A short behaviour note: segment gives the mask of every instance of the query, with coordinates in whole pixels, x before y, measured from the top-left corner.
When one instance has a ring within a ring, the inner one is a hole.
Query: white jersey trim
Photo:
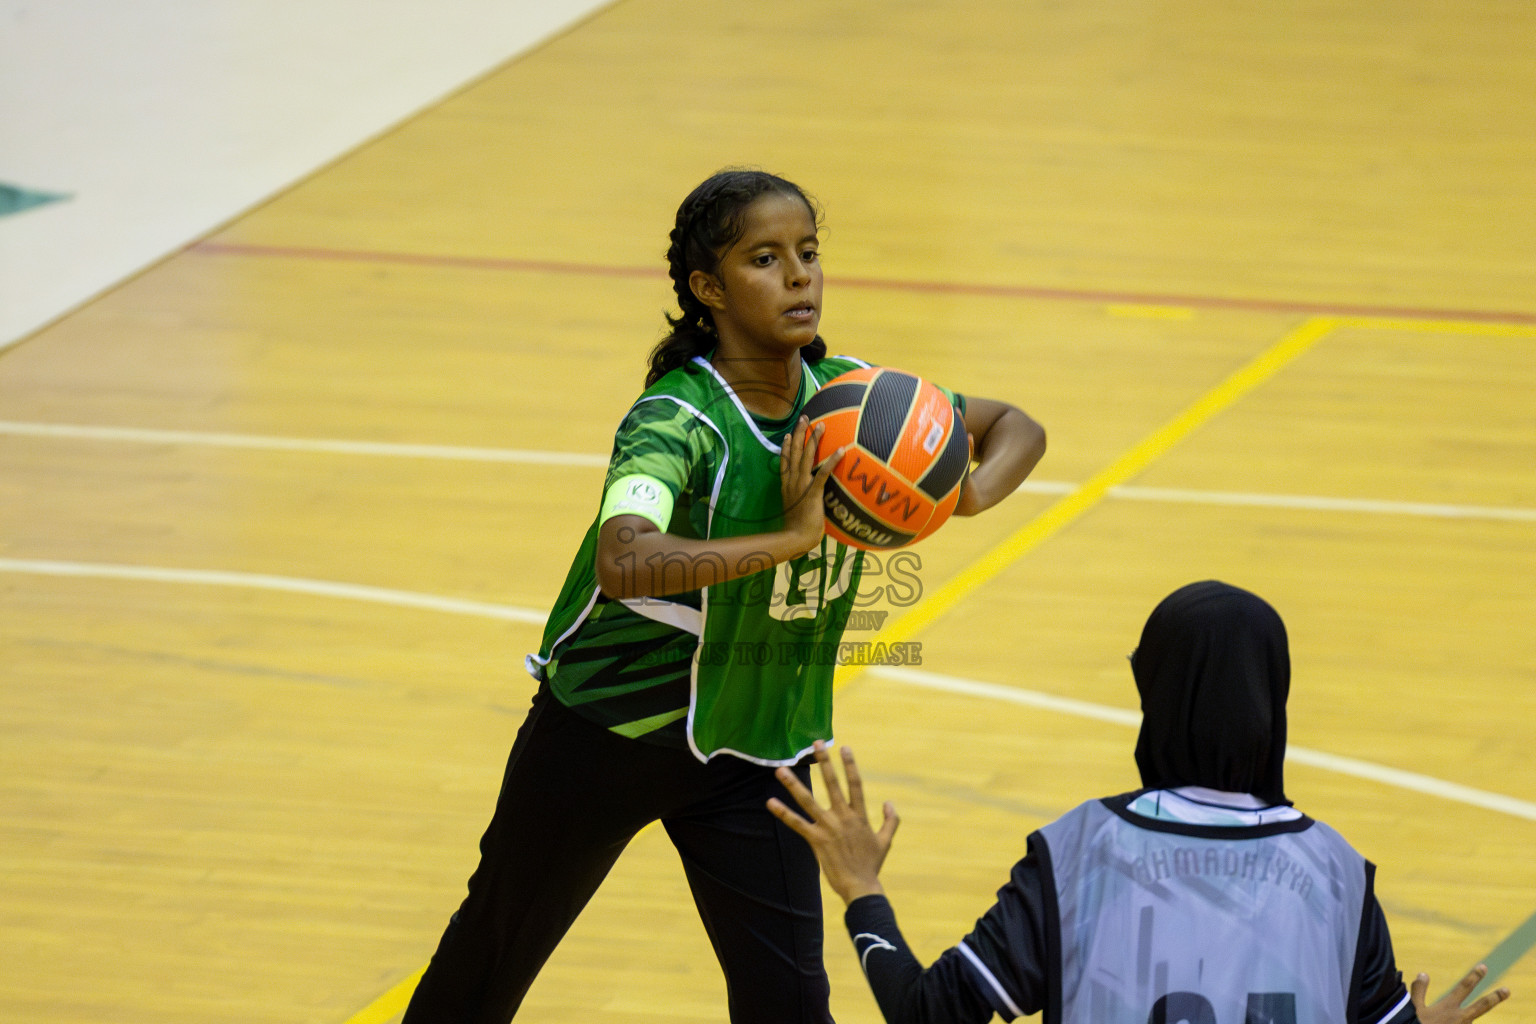
[[[957,947],[975,969],[1001,1000],[1011,1014],[1016,1017],[1025,1016],[1024,1012],[1020,1009],[995,976],[974,952],[962,940]]]
[[[1399,1002],[1391,1010],[1378,1020],[1375,1024],[1384,1024],[1396,1017],[1411,1000],[1411,995],[1405,993]]]
[[[687,605],[655,598],[622,599],[621,603],[638,614],[697,636],[702,633],[702,612]]]
[[[791,756],[783,759],[766,759],[727,747],[718,748],[707,755],[702,754],[694,741],[690,730],[689,736],[689,744],[699,761],[706,763],[721,755],[728,755],[764,767],[792,767],[814,752],[814,743]],[[821,742],[829,749],[836,745],[835,737],[829,737]],[[692,712],[690,708],[690,729]]]
[[[1128,811],[1149,819],[1175,821],[1185,824],[1244,827],[1299,820],[1303,815],[1293,807],[1286,805],[1267,805],[1263,800],[1250,794],[1230,793],[1198,787],[1180,787],[1176,789],[1152,790],[1140,795],[1128,805]]]
[[[550,645],[551,656],[561,643],[571,636],[588,617],[601,594],[601,588],[595,586],[587,604],[573,624]],[[536,652],[526,655],[524,665],[526,670],[534,679],[542,681],[544,668],[551,659]]]
[[[763,433],[732,387],[709,361],[700,356],[695,356],[693,360],[713,375],[717,382],[735,406],[748,427],[765,449],[775,454],[781,453],[781,446],[773,444]],[[820,390],[821,385],[802,358],[802,366],[803,380],[809,378],[812,394]]]

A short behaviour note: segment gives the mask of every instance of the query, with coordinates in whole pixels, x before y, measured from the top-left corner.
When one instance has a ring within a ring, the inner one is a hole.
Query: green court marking
[[[1536,913],[1534,913],[1479,962],[1487,966],[1488,972],[1485,978],[1474,990],[1468,998],[1474,1000],[1496,985],[1498,979],[1536,945]]]
[[[70,194],[37,192],[0,182],[0,216],[17,213],[42,205],[71,198]]]

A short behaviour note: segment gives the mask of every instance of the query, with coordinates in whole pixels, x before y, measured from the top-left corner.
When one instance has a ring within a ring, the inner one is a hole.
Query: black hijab
[[[1283,769],[1286,741],[1286,706],[1290,677],[1288,642],[1283,622],[1272,607],[1252,593],[1212,580],[1181,587],[1162,601],[1148,619],[1131,662],[1141,700],[1143,720],[1134,756],[1146,788],[1170,788],[1187,785],[1254,794],[1270,804],[1284,804]]]

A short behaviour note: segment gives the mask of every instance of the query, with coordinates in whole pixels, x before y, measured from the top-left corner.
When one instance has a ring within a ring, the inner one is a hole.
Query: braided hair
[[[645,386],[650,387],[666,373],[714,350],[719,340],[710,309],[695,296],[688,279],[695,270],[716,274],[720,258],[745,231],[744,214],[750,203],[771,192],[794,197],[804,202],[814,221],[820,222],[819,210],[801,188],[783,178],[758,170],[732,168],[717,172],[692,191],[679,207],[667,254],[670,275],[680,309],[680,315],[664,314],[671,332],[651,351]],[[814,364],[826,355],[826,345],[819,335],[800,350],[803,357]]]

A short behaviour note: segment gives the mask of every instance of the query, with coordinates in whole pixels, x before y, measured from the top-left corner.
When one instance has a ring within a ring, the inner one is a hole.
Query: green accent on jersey
[[[809,751],[815,739],[831,739],[832,675],[841,636],[856,595],[863,554],[829,540],[797,559],[694,592],[616,602],[600,596],[594,562],[601,517],[589,527],[549,619],[539,653],[528,657],[529,670],[547,682],[558,699],[611,730],[643,741],[688,746],[701,761],[724,752],[763,764],[791,764]],[[744,536],[779,530],[784,522],[778,470],[778,446],[812,393],[833,377],[866,364],[843,357],[830,357],[805,367],[795,410],[773,430],[749,412],[702,358],[670,372],[641,395],[617,431],[604,494],[628,478],[648,476],[676,498],[664,531],[693,539]]]
[[[665,482],[647,474],[637,473],[622,477],[607,488],[599,518],[599,525],[618,515],[635,515],[643,517],[665,532],[668,527],[675,502],[675,495]]]
[[[677,709],[639,720],[612,727],[612,731],[630,738],[637,738],[673,722],[681,720],[687,716],[689,710],[686,705]]]
[[[680,628],[649,618],[622,602],[601,601],[581,624],[579,641],[560,646],[545,670],[550,678],[559,680],[559,694],[570,707],[585,705],[618,694],[656,684],[668,678],[686,679],[698,637]],[[686,688],[677,688],[678,704],[686,703]],[[617,719],[603,724],[617,724]]]

